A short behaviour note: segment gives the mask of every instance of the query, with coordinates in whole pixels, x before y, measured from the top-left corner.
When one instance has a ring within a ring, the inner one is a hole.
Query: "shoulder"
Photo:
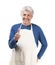
[[[33,28],[36,30],[41,30],[41,27],[37,25],[32,23]]]
[[[11,25],[13,26],[10,28],[14,29],[19,28],[21,24],[22,23],[18,23],[18,24]]]
[[[41,27],[35,24],[32,24],[33,27],[33,31],[35,31],[35,33],[39,32],[37,33],[42,35],[43,33],[43,31]]]

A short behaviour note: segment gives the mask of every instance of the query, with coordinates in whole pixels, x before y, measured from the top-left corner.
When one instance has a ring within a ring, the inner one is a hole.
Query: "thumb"
[[[18,34],[20,31],[20,27],[18,30]]]

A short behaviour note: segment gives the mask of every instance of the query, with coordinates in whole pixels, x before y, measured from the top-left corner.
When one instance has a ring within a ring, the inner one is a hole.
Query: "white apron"
[[[20,27],[20,35],[21,35],[17,43],[17,45],[18,47],[14,50],[13,51],[12,57],[13,56],[11,60],[11,64],[9,65],[37,65],[37,48],[34,37],[32,28],[32,24],[31,26],[31,30],[23,29],[21,29],[22,24]]]

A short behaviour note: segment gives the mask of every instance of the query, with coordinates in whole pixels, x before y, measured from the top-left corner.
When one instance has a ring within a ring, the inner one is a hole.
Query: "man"
[[[38,61],[39,58],[40,60],[45,51],[47,47],[47,42],[43,32],[41,28],[38,26],[32,23],[31,24],[31,20],[33,16],[34,11],[33,10],[30,6],[26,6],[22,9],[21,13],[22,21],[22,23],[16,24],[12,26],[9,39],[9,43],[8,43],[10,48],[13,49],[14,49],[18,48],[16,47],[21,48],[22,51],[24,55],[23,61],[25,58],[25,65],[34,65],[32,64],[36,65],[36,64]],[[40,41],[42,46],[41,47],[41,48],[38,54],[35,53],[37,53],[38,41]],[[14,63],[14,65],[19,65],[15,63]],[[17,57],[18,59],[18,54]],[[20,65],[22,65],[21,63]],[[16,51],[17,50],[15,50],[15,51]],[[37,60],[36,61],[36,59],[37,59]],[[16,61],[17,61],[17,60],[16,59]],[[19,62],[18,61],[18,63],[19,63]],[[12,65],[12,64],[11,63],[11,65]]]

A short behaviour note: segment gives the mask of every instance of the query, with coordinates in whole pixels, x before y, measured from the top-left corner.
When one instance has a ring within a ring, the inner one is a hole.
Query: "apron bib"
[[[12,57],[13,55],[12,60],[12,61],[10,65],[37,65],[37,60],[36,62],[37,58],[37,48],[34,37],[32,28],[32,24],[31,26],[31,30],[23,29],[21,29],[22,23],[20,26],[20,35],[21,35],[17,43],[17,49],[16,47],[13,51]]]

